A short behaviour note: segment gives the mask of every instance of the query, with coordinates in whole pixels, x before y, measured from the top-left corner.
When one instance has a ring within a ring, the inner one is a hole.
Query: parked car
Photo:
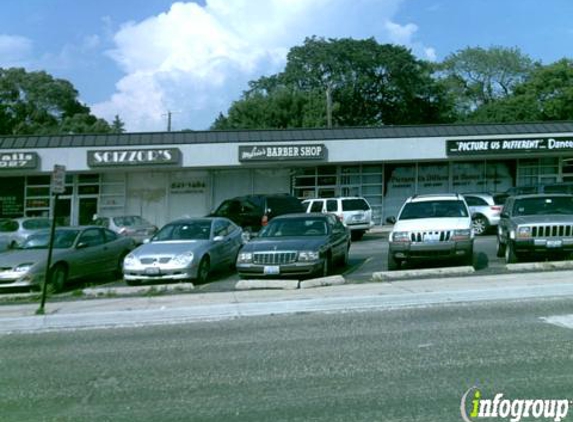
[[[258,195],[247,195],[225,200],[219,206],[210,216],[224,217],[231,220],[241,227],[248,235],[258,232],[262,227],[266,226],[271,219],[279,215],[304,212],[304,210],[299,199],[289,194],[262,194]]]
[[[429,194],[427,195],[415,195],[407,199],[403,205],[397,219],[389,216],[387,223],[395,224],[389,236],[388,269],[392,270],[399,269],[403,262],[408,261],[460,260],[463,264],[472,265],[474,236],[471,216],[463,196],[456,194]]]
[[[482,235],[487,233],[492,228],[497,226],[499,222],[501,212],[504,204],[509,195],[505,193],[469,193],[463,195],[466,202],[469,208],[472,218],[474,233],[477,235]]]
[[[294,276],[298,277],[325,276],[329,274],[333,265],[337,263],[343,265],[347,263],[351,239],[349,229],[342,224],[333,214],[310,213],[284,215],[274,218],[257,236],[244,246],[238,256],[236,267],[240,277],[265,277]]]
[[[23,218],[7,219],[0,219],[0,244],[5,249],[15,248],[22,245],[29,236],[41,230],[50,228],[51,224],[51,220],[49,218],[35,217],[21,217]]]
[[[138,245],[149,239],[157,232],[158,228],[140,216],[132,215],[125,215],[127,216],[105,217],[99,217],[94,220],[93,224],[107,228],[121,235],[131,237]]]
[[[59,291],[71,280],[111,272],[121,273],[121,266],[124,258],[135,246],[132,239],[123,237],[107,229],[95,226],[83,226],[81,227],[64,227],[56,228],[54,236],[53,253],[49,276],[49,281],[54,291]],[[47,250],[50,238],[50,230],[43,230],[29,236],[25,242],[19,248],[0,254],[0,288],[20,287],[25,288],[37,288],[43,282],[47,261]]]
[[[202,218],[186,218],[177,220],[167,224],[148,242],[138,247],[125,258],[123,265],[123,273],[126,284],[135,285],[145,281],[178,281],[190,279],[196,279],[201,283],[207,281],[210,273],[214,270],[234,266],[238,252],[243,243],[241,228],[228,219],[219,217],[206,217]]]
[[[367,200],[361,197],[340,197],[336,198],[327,198],[305,199],[302,203],[305,208],[306,212],[330,212],[335,214],[343,224],[347,226],[351,231],[352,240],[359,240],[363,237],[364,233],[373,227],[374,223],[372,219],[372,211],[370,205]]]
[[[527,194],[548,193],[560,193],[573,194],[573,182],[552,182],[550,183],[546,183],[534,185],[518,186],[510,188],[505,192],[510,196],[523,195]]]
[[[535,194],[531,195],[520,195],[508,198],[503,210],[498,228],[497,257],[505,257],[506,263],[515,263],[527,257],[539,256],[550,257],[562,257],[573,253],[573,195],[563,194]]]

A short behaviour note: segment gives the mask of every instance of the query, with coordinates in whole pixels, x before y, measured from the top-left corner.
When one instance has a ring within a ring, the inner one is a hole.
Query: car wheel
[[[342,267],[346,267],[348,263],[349,256],[350,242],[345,249],[342,258],[340,262],[340,264]]]
[[[497,244],[496,256],[499,258],[503,258],[505,256],[506,250],[506,245],[500,241],[499,237],[498,239]]]
[[[331,257],[330,254],[326,254],[325,259],[324,258],[320,276],[324,277],[328,276],[330,272],[331,261]]]
[[[361,240],[365,232],[360,230],[358,231],[352,231],[351,234],[351,238],[354,242],[355,241]]]
[[[472,219],[472,226],[476,235],[482,235],[484,234],[488,231],[489,227],[489,223],[487,219],[483,216],[479,215]]]
[[[473,248],[469,250],[467,255],[464,258],[464,265],[471,266],[473,266]]]
[[[388,255],[388,271],[392,271],[400,269],[401,265],[401,261],[398,260],[394,258],[394,257],[390,252]]]
[[[51,271],[49,284],[50,284],[52,292],[56,293],[62,291],[67,281],[68,274],[67,269],[64,264],[57,264]]]
[[[197,281],[199,284],[206,283],[208,279],[210,270],[210,261],[208,256],[204,256],[201,260],[197,271]]]
[[[120,256],[118,260],[117,265],[114,271],[113,270],[113,275],[118,278],[121,278],[123,275],[123,262],[128,253],[129,252],[124,251]]]
[[[516,263],[519,261],[518,256],[516,255],[513,243],[510,240],[506,246],[505,253],[505,260],[507,264]]]

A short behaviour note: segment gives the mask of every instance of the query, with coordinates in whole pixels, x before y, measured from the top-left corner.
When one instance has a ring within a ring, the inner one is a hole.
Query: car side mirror
[[[395,224],[396,222],[396,218],[397,217],[391,216],[387,218],[386,219],[386,223],[391,224]]]
[[[502,212],[500,215],[501,218],[509,218],[509,214],[506,212]]]
[[[146,238],[144,239],[143,240],[143,244],[145,244],[150,243],[151,239],[150,238]]]
[[[215,236],[213,239],[213,241],[218,242],[219,242],[224,240],[224,236],[218,235],[219,236]]]
[[[86,242],[81,242],[77,244],[76,248],[79,249],[83,249],[88,247],[90,245]]]

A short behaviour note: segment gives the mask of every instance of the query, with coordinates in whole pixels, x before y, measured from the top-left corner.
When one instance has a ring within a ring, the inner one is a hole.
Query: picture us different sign
[[[448,156],[465,155],[501,154],[508,153],[539,152],[573,152],[573,137],[545,137],[543,138],[509,139],[497,140],[448,140],[446,146],[446,151]]]

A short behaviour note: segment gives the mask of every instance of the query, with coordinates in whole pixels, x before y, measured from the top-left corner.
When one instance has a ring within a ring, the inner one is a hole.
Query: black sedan
[[[258,236],[244,246],[238,256],[236,267],[240,277],[262,277],[275,278],[283,276],[294,277],[300,277],[325,276],[329,274],[332,267],[336,262],[346,266],[350,244],[350,231],[332,214],[311,213],[307,214],[290,214],[276,217],[260,231]]]

